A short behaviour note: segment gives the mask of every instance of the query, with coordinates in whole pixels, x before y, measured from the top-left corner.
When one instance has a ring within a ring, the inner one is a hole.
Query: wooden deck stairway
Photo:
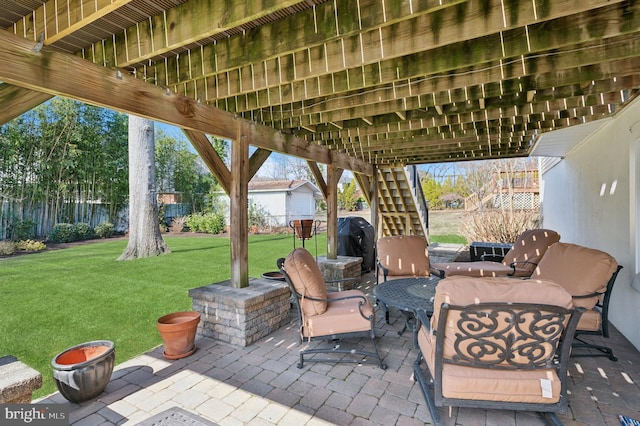
[[[379,211],[378,209],[379,221],[378,229],[382,236],[393,235],[419,235],[428,237],[428,210],[415,166],[396,166],[398,167],[379,168],[376,176],[377,180]]]

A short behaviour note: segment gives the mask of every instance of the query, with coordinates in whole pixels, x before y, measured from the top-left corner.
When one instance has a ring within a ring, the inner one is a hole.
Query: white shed
[[[288,226],[289,222],[293,220],[304,219],[315,219],[315,213],[316,199],[322,199],[321,191],[311,182],[304,180],[268,180],[266,181],[250,181],[248,187],[248,192],[249,202],[254,204],[265,211],[269,217],[269,221],[272,226]]]

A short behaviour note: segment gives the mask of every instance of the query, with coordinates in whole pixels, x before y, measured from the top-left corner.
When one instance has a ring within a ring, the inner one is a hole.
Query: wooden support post
[[[327,259],[337,259],[337,232],[338,210],[338,196],[337,198],[338,184],[339,180],[344,170],[331,164],[327,165],[327,166],[327,210]]]
[[[382,229],[379,222],[379,208],[377,170],[377,166],[374,166],[373,178],[370,179],[370,198],[369,205],[371,218],[370,216],[371,223],[374,227],[376,239],[381,236],[379,233]]]
[[[240,125],[237,140],[232,143],[231,156],[230,221],[231,257],[231,286],[235,288],[249,287],[248,266],[248,191],[249,169],[249,143],[248,138],[243,130],[245,126]]]

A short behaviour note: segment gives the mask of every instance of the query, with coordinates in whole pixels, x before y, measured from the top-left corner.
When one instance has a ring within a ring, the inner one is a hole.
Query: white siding
[[[315,219],[315,201],[313,191],[312,189],[305,185],[292,192],[290,197],[287,200],[288,204],[287,209],[288,217],[288,221],[300,219]]]
[[[315,219],[315,189],[311,184],[307,183],[292,189],[286,190],[275,190],[261,191],[253,190],[249,192],[249,200],[257,204],[265,210],[269,215],[269,221],[272,226],[288,226],[290,221],[298,219]]]
[[[640,328],[637,324],[637,314],[640,310],[640,290],[632,287],[632,279],[639,271],[639,241],[640,210],[637,206],[640,201],[640,148],[640,101],[636,100],[605,126],[597,131],[566,155],[565,159],[549,169],[542,177],[542,202],[543,226],[560,232],[562,241],[599,249],[609,253],[624,267],[618,276],[612,295],[609,314],[612,323],[640,350]]]
[[[285,222],[286,214],[286,194],[283,190],[279,192],[251,192],[249,195],[249,199],[253,202],[264,208],[270,215],[274,225],[279,225],[284,226],[288,222]]]

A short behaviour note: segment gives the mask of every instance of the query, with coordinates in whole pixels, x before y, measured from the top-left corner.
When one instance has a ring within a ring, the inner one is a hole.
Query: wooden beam
[[[258,148],[251,156],[249,160],[249,174],[248,179],[251,180],[259,170],[260,168],[269,157],[271,155],[271,151],[265,150],[267,149]]]
[[[230,195],[231,189],[231,173],[220,157],[207,137],[204,133],[194,131],[187,129],[182,129],[184,133],[198,153],[207,167],[214,175],[227,195]]]
[[[241,127],[254,146],[325,163],[334,163],[339,167],[365,174],[372,174],[372,166],[356,158],[332,152],[326,148],[282,132],[238,118],[233,114],[202,104],[194,100],[136,79],[123,73],[93,64],[80,58],[45,47],[37,53],[32,51],[33,43],[7,32],[0,31],[0,77],[0,81],[54,95],[60,95],[88,103],[172,124],[182,128],[198,131],[231,140],[236,139],[238,131]]]
[[[318,187],[321,191],[325,200],[328,198],[328,193],[327,184],[322,173],[320,169],[316,163],[311,161],[306,161],[315,179],[316,183]]]
[[[0,85],[0,104],[2,107],[0,110],[0,125],[4,124],[48,100],[52,98],[52,95],[4,83]]]
[[[370,205],[372,200],[371,183],[372,179],[368,179],[370,177],[359,174],[353,174],[359,186],[363,196],[368,204]]]

